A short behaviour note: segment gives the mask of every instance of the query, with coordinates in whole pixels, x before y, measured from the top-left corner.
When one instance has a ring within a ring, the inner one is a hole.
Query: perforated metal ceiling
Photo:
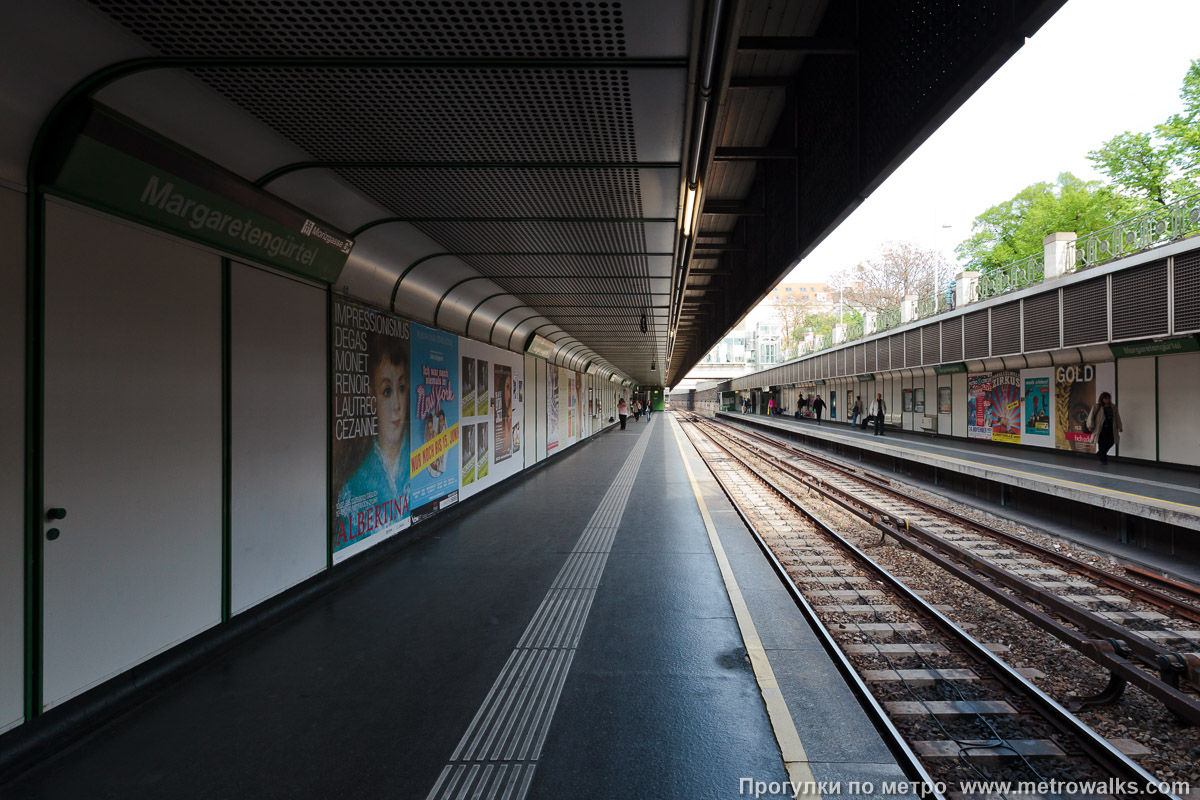
[[[674,57],[676,72],[684,73],[691,0],[671,0],[630,9],[622,2],[459,0],[273,2],[269,0],[89,0],[92,4],[165,56],[338,58],[339,66],[191,66],[192,73],[332,171],[346,183],[544,315],[623,372],[643,383],[663,383],[667,348],[666,307],[669,281],[671,270],[682,141],[678,112],[670,131],[655,130],[654,103],[684,106],[683,81],[678,96],[637,101],[653,94],[645,71],[616,65],[616,60]],[[655,134],[647,149],[661,155],[663,141],[674,141],[672,163],[654,162],[651,195],[644,197],[638,138]],[[470,284],[459,291],[468,310],[478,304]],[[397,58],[430,62],[403,66],[368,60]],[[651,333],[639,331],[643,312]],[[651,12],[668,17],[651,24]],[[447,309],[460,298],[452,292]]]

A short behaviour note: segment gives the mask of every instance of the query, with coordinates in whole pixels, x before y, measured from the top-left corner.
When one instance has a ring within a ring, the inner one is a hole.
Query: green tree
[[[1044,236],[1056,232],[1074,232],[1081,235],[1106,227],[1131,212],[1134,204],[1098,181],[1085,181],[1065,171],[1059,175],[1055,183],[1041,182],[1028,186],[1011,199],[987,209],[973,221],[971,236],[956,248],[957,256],[966,262],[967,268],[986,272],[1000,268],[1016,260],[1043,252]]]
[[[1165,122],[1155,127],[1153,134],[1124,132],[1103,143],[1099,149],[1089,152],[1088,157],[1122,194],[1136,201],[1142,210],[1163,206],[1197,191],[1200,180],[1200,59],[1192,60],[1179,94],[1184,104],[1184,111],[1173,115]]]

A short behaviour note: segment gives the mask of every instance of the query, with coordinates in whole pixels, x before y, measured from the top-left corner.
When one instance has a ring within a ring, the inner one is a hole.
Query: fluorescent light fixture
[[[695,204],[697,189],[689,186],[686,193],[684,214],[683,221],[683,237],[689,237],[691,233],[695,208]]]

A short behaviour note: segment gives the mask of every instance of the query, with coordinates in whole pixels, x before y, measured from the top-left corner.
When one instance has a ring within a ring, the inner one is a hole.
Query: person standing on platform
[[[618,404],[618,414],[620,422],[620,429],[625,431],[628,413],[628,409],[626,401],[624,397],[620,397]]]
[[[647,421],[649,422],[651,418],[652,408],[652,398],[650,398],[646,405],[646,413]]]
[[[819,426],[821,423],[822,415],[826,404],[821,396],[817,395],[813,402],[813,408],[815,417]]]
[[[852,428],[857,427],[859,418],[862,413],[862,403],[861,396],[856,396],[852,408]]]
[[[744,415],[748,413],[749,407],[749,399],[744,397],[742,404],[742,412]]]
[[[886,413],[887,408],[881,393],[877,393],[876,399],[873,402],[870,409],[870,414],[874,419],[874,435],[881,436],[885,435],[883,431],[884,418]]]
[[[776,406],[775,400],[773,396],[768,399],[767,416],[775,416],[776,414],[775,410]]]
[[[1087,420],[1088,429],[1092,432],[1092,438],[1097,444],[1097,453],[1101,464],[1108,464],[1108,450],[1118,443],[1120,434],[1123,430],[1121,419],[1116,406],[1111,402],[1111,396],[1109,392],[1103,392],[1089,414]]]

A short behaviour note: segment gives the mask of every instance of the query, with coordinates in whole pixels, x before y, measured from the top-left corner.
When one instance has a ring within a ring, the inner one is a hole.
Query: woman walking
[[[625,398],[622,396],[619,400],[617,408],[620,422],[620,430],[626,430],[626,422],[628,414],[628,407]]]
[[[1092,432],[1092,438],[1097,444],[1097,453],[1101,464],[1108,464],[1108,450],[1118,443],[1120,434],[1123,430],[1121,419],[1116,406],[1111,400],[1110,392],[1103,392],[1089,414],[1087,420],[1088,429]]]

